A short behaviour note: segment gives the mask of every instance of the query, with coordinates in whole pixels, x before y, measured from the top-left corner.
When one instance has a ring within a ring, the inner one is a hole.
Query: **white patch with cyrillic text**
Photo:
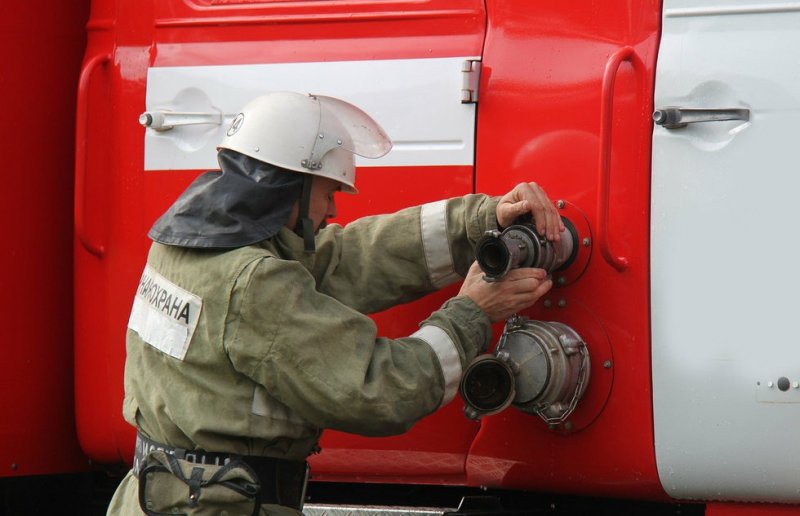
[[[148,265],[145,269],[139,283],[127,327],[138,333],[142,340],[165,353],[180,360],[184,359],[197,324],[202,306],[202,298],[179,287],[165,278]]]

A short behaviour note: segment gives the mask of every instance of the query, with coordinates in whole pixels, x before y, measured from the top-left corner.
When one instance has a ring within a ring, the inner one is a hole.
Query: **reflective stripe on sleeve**
[[[431,281],[436,288],[441,288],[461,279],[455,270],[448,240],[446,212],[447,200],[422,205],[420,214],[422,239],[425,257]]]
[[[432,325],[426,325],[410,336],[424,341],[431,347],[437,356],[444,376],[445,387],[444,394],[440,407],[443,406],[453,399],[457,391],[462,374],[462,370],[460,358],[455,344],[447,333],[439,327]]]

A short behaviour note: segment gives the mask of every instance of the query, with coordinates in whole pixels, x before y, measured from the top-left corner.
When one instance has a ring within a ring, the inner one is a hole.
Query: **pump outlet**
[[[460,391],[465,403],[465,415],[472,419],[498,413],[511,405],[524,412],[537,415],[548,424],[559,424],[568,418],[576,408],[589,383],[590,375],[590,360],[587,345],[576,331],[563,323],[536,321],[524,317],[516,316],[508,320],[493,355],[483,355],[476,358],[466,369],[460,385]]]

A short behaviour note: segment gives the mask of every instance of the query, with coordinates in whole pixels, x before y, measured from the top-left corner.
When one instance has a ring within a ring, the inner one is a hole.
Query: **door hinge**
[[[462,64],[462,80],[461,103],[478,103],[478,93],[480,79],[481,63],[479,60],[465,60]]]

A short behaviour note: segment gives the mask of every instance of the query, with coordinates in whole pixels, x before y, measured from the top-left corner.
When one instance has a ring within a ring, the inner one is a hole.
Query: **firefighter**
[[[522,183],[501,198],[469,195],[355,221],[344,227],[324,224],[336,214],[335,195],[339,192],[356,193],[354,153],[371,159],[388,153],[392,143],[377,123],[354,105],[334,98],[279,91],[255,99],[236,116],[217,150],[220,169],[198,176],[148,233],[153,242],[135,297],[128,325],[123,415],[137,430],[134,467],[117,489],[108,514],[300,514],[307,478],[306,458],[317,450],[323,428],[377,437],[401,433],[454,398],[463,368],[491,343],[491,325],[531,305],[552,287],[543,269],[514,269],[501,281],[486,283],[474,261],[474,245],[486,230],[507,226],[522,214],[530,213],[546,238],[556,240],[564,229],[554,205],[535,183]],[[411,336],[395,340],[377,336],[375,324],[367,315],[412,300],[463,279],[459,293],[430,315]]]

